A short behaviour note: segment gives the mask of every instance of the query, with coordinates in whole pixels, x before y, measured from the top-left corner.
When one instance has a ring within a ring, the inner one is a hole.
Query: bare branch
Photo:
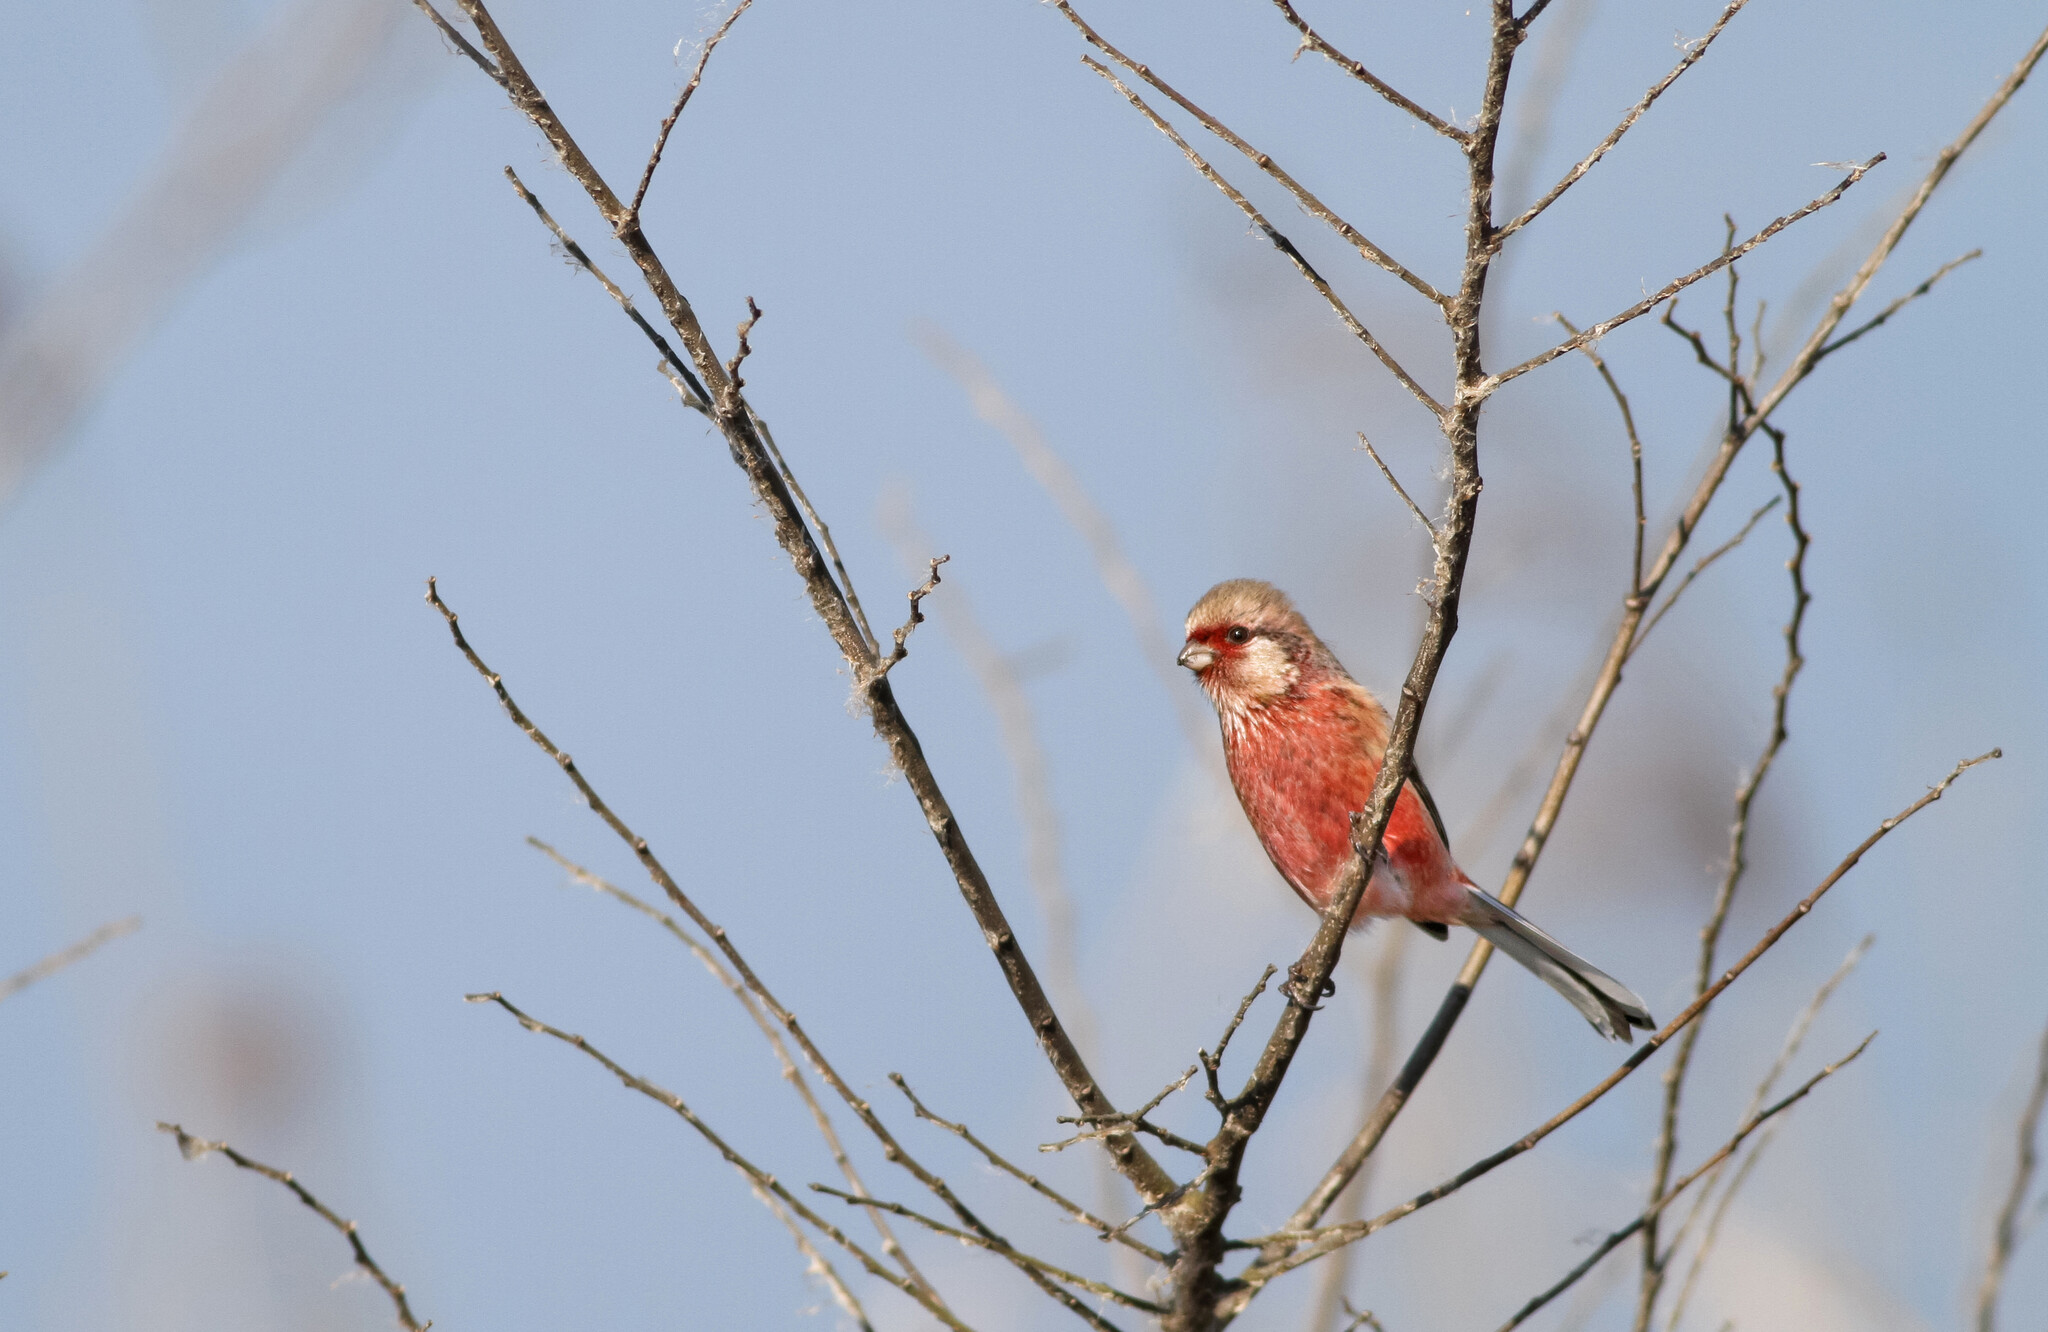
[[[1289,0],[1274,0],[1286,19],[1301,33],[1301,49],[1317,52],[1371,88],[1392,104],[1410,114],[1463,148],[1469,144],[1471,138],[1466,132],[1428,111],[1375,76],[1360,62],[1347,57],[1315,32],[1297,12]]]
[[[811,601],[859,683],[859,699],[914,794],[960,892],[1044,1054],[1077,1106],[1091,1113],[1114,1110],[1064,1028],[1022,950],[885,676],[874,673],[878,647],[855,613],[848,594],[835,579],[759,431],[758,418],[729,379],[691,305],[624,204],[560,120],[481,0],[458,0],[503,75],[508,98],[546,138],[566,171],[581,185],[634,260],[707,389],[714,420],[766,512]],[[1125,1134],[1106,1143],[1116,1167],[1144,1197],[1161,1197],[1174,1187],[1172,1179],[1135,1138]]]
[[[579,1050],[617,1077],[623,1085],[663,1105],[685,1121],[757,1190],[766,1193],[857,1260],[872,1275],[904,1293],[954,1332],[972,1332],[933,1292],[881,1262],[806,1205],[777,1180],[734,1149],[677,1095],[629,1071],[577,1034],[569,1033],[528,1015],[495,991],[464,996],[469,1002],[496,1004],[530,1032],[549,1036]]]
[[[1831,189],[1790,214],[1779,217],[1756,234],[1697,269],[1669,283],[1654,294],[1557,345],[1509,369],[1489,376],[1482,386],[1488,395],[1504,384],[1604,336],[1643,315],[1686,288],[1724,268],[1789,227],[1838,201],[1843,194],[1886,157],[1883,153],[1852,167],[1846,177]]]
[[[102,926],[81,940],[0,981],[0,1002],[5,1000],[34,984],[85,958],[108,942],[137,930],[142,923],[141,916],[130,916]]]
[[[1082,62],[1107,80],[1187,157],[1196,170],[1226,195],[1285,257],[1289,259],[1339,316],[1349,330],[1372,352],[1398,381],[1441,421],[1446,409],[1419,385],[1370,331],[1366,329],[1327,282],[1286,237],[1275,229],[1243,194],[1234,188],[1134,91],[1106,67],[1085,55]]]
[[[1608,1076],[1532,1132],[1459,1172],[1453,1177],[1378,1216],[1362,1222],[1307,1231],[1285,1231],[1244,1243],[1271,1246],[1285,1243],[1306,1245],[1281,1260],[1256,1262],[1239,1277],[1249,1287],[1263,1286],[1275,1277],[1377,1231],[1445,1197],[1533,1147],[1610,1092],[1688,1025],[1799,921],[1889,833],[1942,796],[1964,771],[2003,754],[1996,749],[1959,763],[1946,777],[1899,813],[1885,820],[1826,876],[1817,887],[1764,934],[1748,952]]]
[[[1080,17],[1068,0],[1050,0],[1073,23],[1087,41],[1182,108],[1212,134],[1234,147],[1291,194],[1306,213],[1328,224],[1366,260],[1403,281],[1444,313],[1449,310],[1448,297],[1379,248],[1287,173],[1270,156],[1257,149],[1162,80],[1145,65],[1134,61],[1108,42]],[[1137,105],[1137,98],[1119,83],[1119,89]],[[1194,154],[1183,143],[1182,149],[1194,160]],[[1147,109],[1147,115],[1160,124],[1160,120]]]
[[[944,1119],[931,1112],[918,1098],[899,1073],[890,1073],[890,1079],[909,1101],[917,1116],[961,1138],[983,1155],[990,1165],[1010,1175],[1067,1212],[1070,1218],[1097,1231],[1101,1238],[1112,1239],[1156,1262],[1167,1263],[1167,1255],[1123,1233],[1115,1233],[1112,1224],[1090,1213],[1046,1184],[1036,1176],[1024,1171],[997,1153],[962,1124]]]
[[[963,1244],[998,1254],[1016,1265],[1133,1308],[1152,1313],[1164,1312],[1162,1306],[1120,1290],[1110,1285],[1081,1276],[1037,1257],[947,1224],[898,1203],[853,1194],[814,1182],[808,1187],[820,1193],[839,1198],[852,1205],[879,1209],[910,1219],[934,1232],[956,1240]],[[1107,1328],[1113,1326],[1091,1316],[1091,1324]]]
[[[1631,656],[1640,649],[1650,633],[1697,578],[1721,558],[1741,545],[1763,517],[1777,507],[1784,499],[1783,495],[1772,497],[1754,511],[1735,535],[1700,558],[1669,594],[1661,606],[1643,622],[1630,651]]]
[[[1925,295],[1946,275],[1962,265],[1981,257],[1982,249],[1974,249],[1945,264],[1912,290],[1890,303],[1878,314],[1848,333],[1836,338],[1819,348],[1814,357],[1815,363],[1882,326],[1894,315],[1914,300]]]
[[[1824,1080],[1861,1055],[1875,1037],[1875,1031],[1848,1054],[1822,1069],[1784,1099],[1745,1119],[1735,1133],[1701,1165],[1673,1183],[1667,1191],[1637,1218],[1605,1237],[1582,1262],[1557,1283],[1528,1302],[1500,1327],[1499,1332],[1510,1332],[1574,1284],[1617,1247],[1652,1223],[1670,1203],[1701,1177],[1727,1160],[1759,1126],[1795,1105]]]
[[[1646,526],[1643,474],[1643,448],[1629,401],[1609,367],[1592,343],[1585,343],[1578,348],[1594,366],[1616,403],[1622,417],[1630,449],[1632,476],[1633,535],[1630,592],[1632,598],[1641,594]],[[1580,332],[1561,313],[1553,312],[1552,318],[1574,336]]]
[[[1770,1070],[1759,1084],[1743,1114],[1744,1120],[1756,1115],[1798,1051],[1814,1019],[1840,984],[1845,980],[1874,942],[1874,935],[1866,934],[1848,953],[1841,964],[1819,988],[1792,1025]],[[1687,1276],[1673,1305],[1667,1326],[1675,1330],[1682,1320],[1684,1308],[1718,1236],[1721,1220],[1771,1140],[1771,1133],[1760,1137],[1717,1202],[1688,1268]],[[1713,1195],[1725,1162],[1714,1166],[1705,1185],[1672,1240],[1665,1258],[1666,1265]]]
[[[734,356],[725,364],[726,372],[734,391],[744,388],[745,382],[739,373],[744,361],[751,352],[749,336],[763,314],[750,295],[747,299],[748,317],[737,325],[737,346]]]
[[[1592,152],[1572,167],[1553,188],[1518,216],[1498,229],[1494,241],[1496,248],[1510,236],[1532,221],[1566,192],[1618,143],[1657,99],[1702,56],[1748,0],[1732,0],[1704,37],[1682,43],[1684,54],[1676,66],[1635,104],[1616,127]],[[1529,22],[1541,8],[1539,3],[1523,21]]]
[[[1438,541],[1438,534],[1435,526],[1410,496],[1385,462],[1376,451],[1363,432],[1356,432],[1362,449],[1372,458],[1386,480],[1429,536],[1433,551]]]
[[[1219,1040],[1214,1055],[1205,1050],[1198,1052],[1199,1061],[1205,1073],[1207,1082],[1206,1100],[1220,1113],[1228,1114],[1230,1107],[1219,1086],[1219,1072],[1227,1047],[1255,1001],[1263,992],[1278,968],[1268,963],[1253,988],[1242,1000]]]
[[[753,0],[741,0],[705,43],[690,77],[679,92],[669,114],[661,123],[657,138],[628,208],[629,215],[637,219],[653,176],[659,164],[669,137],[681,114],[700,83],[713,51],[729,32],[742,14],[749,8]]]
[[[2038,1163],[2036,1139],[2044,1108],[2048,1106],[2048,1030],[2043,1031],[2034,1084],[2018,1123],[2018,1148],[2014,1172],[2006,1197],[1998,1215],[1990,1254],[1977,1293],[1976,1321],[1978,1332],[1995,1332],[1997,1308],[2007,1267],[2021,1238],[2020,1213]]]
[[[430,0],[413,0],[414,5],[425,14],[455,51],[468,59],[502,88],[510,89],[504,73],[470,42],[467,37],[436,9]]]
[[[893,648],[890,654],[877,663],[874,671],[884,675],[907,656],[907,639],[917,626],[925,622],[925,617],[921,609],[922,600],[936,590],[942,580],[938,572],[939,566],[951,560],[949,554],[928,559],[928,579],[908,593],[909,616],[905,623],[893,632]]]
[[[1747,865],[1747,848],[1751,815],[1757,795],[1789,736],[1788,722],[1790,696],[1805,663],[1801,647],[1801,632],[1811,597],[1804,578],[1806,556],[1811,543],[1800,514],[1800,488],[1785,467],[1784,433],[1765,423],[1774,444],[1773,470],[1780,480],[1787,505],[1786,522],[1795,543],[1792,558],[1787,562],[1793,602],[1783,633],[1786,661],[1771,692],[1773,702],[1771,726],[1759,758],[1737,788],[1731,825],[1728,864],[1701,936],[1693,992],[1703,993],[1713,973],[1720,936]],[[1655,1205],[1663,1195],[1676,1152],[1680,1105],[1702,1023],[1688,1029],[1664,1078],[1664,1104],[1656,1147],[1650,1201]],[[1643,1225],[1643,1261],[1635,1323],[1636,1332],[1648,1332],[1670,1254],[1659,1249],[1658,1217],[1650,1216]],[[1734,291],[1730,279],[1730,364],[1739,363],[1739,348],[1732,318]],[[1737,543],[1771,505],[1765,505],[1723,550]],[[1691,575],[1672,594],[1674,600],[1691,580]],[[1655,627],[1654,617],[1643,632]]]
[[[810,1113],[816,1128],[850,1188],[858,1194],[868,1190],[844,1146],[831,1119],[787,1049],[781,1032],[741,981],[706,946],[667,913],[570,860],[544,841],[530,836],[525,840],[570,875],[572,879],[657,922],[690,952],[721,986],[727,989],[759,1029],[777,1061],[783,1076]],[[879,1211],[870,1215],[885,1253],[896,1262],[913,1281],[936,1294],[931,1284],[914,1265]],[[780,1207],[769,1195],[762,1195],[765,1206]]]
[[[391,1279],[370,1255],[361,1238],[356,1221],[344,1219],[316,1198],[292,1173],[255,1161],[223,1142],[204,1139],[188,1134],[180,1125],[158,1121],[157,1130],[174,1135],[181,1153],[187,1160],[196,1160],[209,1153],[219,1153],[238,1167],[267,1177],[282,1185],[348,1240],[355,1265],[378,1284],[392,1300],[399,1325],[410,1332],[422,1332],[433,1324],[418,1322],[409,1305],[404,1286]]]

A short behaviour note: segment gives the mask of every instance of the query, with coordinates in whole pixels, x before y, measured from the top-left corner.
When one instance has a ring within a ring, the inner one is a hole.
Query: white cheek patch
[[[1261,701],[1286,694],[1298,680],[1299,669],[1285,649],[1270,638],[1260,636],[1250,640],[1238,661],[1233,664],[1231,685],[1238,691],[1252,699]]]

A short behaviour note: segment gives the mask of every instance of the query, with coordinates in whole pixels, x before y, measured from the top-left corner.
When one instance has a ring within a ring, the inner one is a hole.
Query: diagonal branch
[[[1381,363],[1441,422],[1447,410],[1419,385],[1369,330],[1356,317],[1329,284],[1286,237],[1275,229],[1243,194],[1233,187],[1133,90],[1103,65],[1084,55],[1082,62],[1107,80],[1187,157],[1196,170],[1226,195],[1267,239],[1290,260],[1337,314],[1354,336],[1360,339]]]
[[[759,428],[758,418],[729,378],[692,307],[626,207],[557,116],[481,0],[459,0],[500,72],[510,101],[543,133],[564,168],[583,188],[635,262],[706,389],[715,422],[804,585],[810,601],[854,673],[858,697],[914,795],[981,934],[989,946],[1042,1051],[1078,1107],[1091,1114],[1115,1111],[1066,1031],[1016,938],[947,801],[887,678],[873,673],[878,653],[827,562]],[[1173,1180],[1133,1136],[1125,1134],[1106,1140],[1112,1160],[1143,1197],[1158,1198],[1173,1190]]]
[[[1182,108],[1212,134],[1234,147],[1293,195],[1305,212],[1329,225],[1366,260],[1403,281],[1444,313],[1449,311],[1449,298],[1378,247],[1286,172],[1269,155],[1257,149],[1162,80],[1148,66],[1134,61],[1108,42],[1080,17],[1068,0],[1050,0],[1073,23],[1087,41]]]
[[[1593,365],[1615,402],[1621,415],[1629,445],[1632,475],[1631,486],[1633,526],[1630,594],[1632,598],[1640,594],[1643,575],[1644,544],[1646,532],[1643,467],[1643,447],[1629,400],[1609,366],[1592,343],[1585,343],[1578,349]],[[1560,313],[1553,312],[1552,318],[1574,336],[1580,331]]]
[[[1756,509],[1733,536],[1701,557],[1667,596],[1662,605],[1643,622],[1630,649],[1631,656],[1640,649],[1651,632],[1673,607],[1684,592],[1709,568],[1744,542],[1762,518],[1783,502],[1783,495],[1774,496]]]
[[[705,43],[690,77],[678,93],[671,110],[661,123],[658,135],[628,208],[629,215],[637,221],[645,197],[674,127],[687,104],[700,84],[712,53],[754,1],[740,0],[737,5]]]
[[[189,1134],[178,1125],[159,1121],[156,1126],[161,1131],[174,1135],[181,1153],[188,1160],[195,1160],[209,1153],[219,1153],[238,1167],[264,1176],[281,1184],[348,1240],[355,1265],[378,1284],[392,1300],[399,1325],[409,1332],[424,1332],[432,1323],[420,1324],[410,1308],[404,1286],[389,1277],[370,1255],[361,1238],[356,1221],[344,1219],[313,1195],[292,1173],[255,1161],[223,1142],[206,1140]]]
[[[1470,144],[1470,134],[1428,111],[1371,73],[1362,63],[1343,54],[1314,31],[1295,9],[1290,0],[1274,0],[1286,19],[1301,33],[1301,49],[1317,52],[1371,88],[1392,104],[1413,116],[1462,147]]]
[[[1765,1123],[1804,1099],[1818,1084],[1860,1056],[1875,1037],[1875,1031],[1844,1057],[1824,1067],[1789,1095],[1769,1107],[1748,1116],[1730,1138],[1695,1169],[1676,1181],[1638,1217],[1602,1239],[1592,1252],[1557,1283],[1529,1301],[1502,1325],[1498,1332],[1511,1332],[1559,1295],[1572,1287],[1610,1252],[1654,1223],[1664,1209],[1692,1184],[1732,1156],[1749,1136]]]
[[[1302,1243],[1307,1246],[1275,1262],[1258,1261],[1239,1278],[1249,1287],[1263,1286],[1275,1277],[1384,1228],[1461,1189],[1465,1185],[1526,1152],[1601,1099],[1686,1027],[1795,925],[1890,832],[1941,797],[1964,771],[2003,754],[1998,748],[1959,763],[1946,777],[1899,813],[1887,819],[1847,855],[1820,884],[1763,935],[1748,952],[1608,1076],[1537,1129],[1397,1207],[1366,1221],[1299,1232],[1285,1232],[1245,1242],[1263,1246],[1283,1242]]]
[[[866,1186],[842,1143],[831,1119],[790,1054],[781,1033],[744,984],[706,946],[665,912],[570,860],[548,844],[529,835],[527,843],[543,853],[574,880],[657,922],[692,954],[716,980],[730,992],[764,1036],[781,1069],[782,1074],[812,1116],[813,1122],[850,1189],[866,1194]],[[931,1284],[914,1265],[881,1213],[870,1213],[885,1255],[894,1260],[913,1281],[932,1292]]]
[[[1944,264],[1912,290],[1888,304],[1882,311],[1853,330],[1828,342],[1817,351],[1814,358],[1816,362],[1852,343],[1883,325],[1913,300],[1925,295],[1943,278],[1958,267],[1981,257],[1982,249],[1974,249]]]
[[[1732,0],[1704,37],[1682,43],[1684,53],[1677,65],[1635,104],[1616,127],[1591,153],[1574,165],[1556,185],[1521,214],[1499,228],[1495,237],[1496,247],[1551,206],[1611,150],[1658,98],[1662,96],[1690,67],[1700,59],[1725,27],[1749,0]],[[1534,17],[1533,11],[1524,21]]]
[[[1507,382],[1600,338],[1639,317],[1691,285],[1723,269],[1789,227],[1838,201],[1843,194],[1886,157],[1883,153],[1852,167],[1848,175],[1831,189],[1790,214],[1779,217],[1741,244],[1726,249],[1717,257],[1614,316],[1593,325],[1565,341],[1509,369],[1489,376],[1483,387],[1489,394]]]
[[[766,1193],[860,1262],[868,1272],[911,1298],[954,1332],[973,1332],[928,1288],[892,1270],[802,1202],[775,1178],[733,1148],[677,1095],[629,1071],[580,1036],[533,1018],[495,991],[464,996],[469,1002],[496,1004],[528,1031],[552,1037],[582,1052],[618,1078],[623,1085],[669,1108],[689,1125],[758,1191]]]
[[[130,916],[102,926],[81,940],[0,981],[0,1002],[87,957],[108,942],[138,930],[142,922],[140,916]]]

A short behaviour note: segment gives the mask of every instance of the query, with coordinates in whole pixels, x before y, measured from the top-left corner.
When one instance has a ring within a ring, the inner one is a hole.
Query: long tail
[[[1468,901],[1464,923],[1564,996],[1604,1037],[1632,1044],[1632,1026],[1653,1031],[1657,1025],[1640,998],[1625,986],[1581,958],[1511,908],[1476,887],[1467,885]]]

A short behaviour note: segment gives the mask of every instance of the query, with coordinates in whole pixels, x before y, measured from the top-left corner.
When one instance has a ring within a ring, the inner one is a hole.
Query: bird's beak
[[[1177,658],[1177,663],[1199,675],[1216,662],[1216,653],[1207,647],[1194,643],[1188,643]]]

